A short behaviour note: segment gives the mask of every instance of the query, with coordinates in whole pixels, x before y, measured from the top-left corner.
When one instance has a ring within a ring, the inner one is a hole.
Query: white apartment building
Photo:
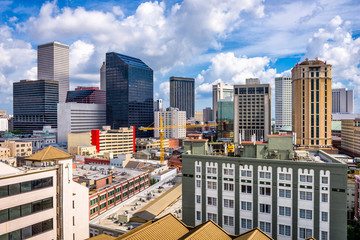
[[[156,111],[154,114],[155,124],[155,128],[160,127],[160,122],[162,116],[163,119],[163,126],[171,126],[186,125],[186,112],[184,111],[179,111],[179,109],[170,107],[171,108],[164,109],[160,109],[160,111]],[[186,129],[184,128],[173,128],[171,129],[164,129],[164,137],[167,138],[171,138],[184,139],[186,136]],[[154,137],[159,137],[160,133],[158,129],[154,129]]]
[[[292,126],[292,81],[291,77],[277,77],[279,78],[275,78],[275,131],[279,131],[282,127],[288,126]]]
[[[3,131],[8,131],[8,119],[6,118],[1,118],[0,116],[0,132]]]
[[[67,103],[59,103],[57,106],[57,111],[58,125],[57,129],[58,137],[58,142],[66,142],[68,133],[88,132],[94,129],[101,129],[106,123],[106,105],[100,104],[87,104],[72,102]]]
[[[217,114],[217,102],[220,100],[226,99],[233,100],[234,93],[234,89],[232,85],[229,84],[219,83],[215,85],[213,85],[212,100],[213,120],[216,120]]]
[[[88,194],[88,188],[77,183],[72,180],[72,156],[53,147],[49,147],[25,159],[27,164],[19,169],[17,169],[1,163],[0,182],[0,239],[31,239],[35,240],[39,239],[67,239],[82,240],[89,237],[89,217]]]
[[[59,82],[59,102],[66,102],[67,91],[69,91],[69,46],[62,44],[58,42],[50,42],[42,45],[38,45],[37,49],[38,65],[37,63],[38,77],[39,80],[54,80]]]

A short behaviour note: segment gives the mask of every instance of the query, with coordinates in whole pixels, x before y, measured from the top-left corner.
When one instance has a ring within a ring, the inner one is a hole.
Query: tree
[[[150,180],[150,186],[156,183],[157,182],[156,179],[152,178]]]
[[[350,224],[350,225],[347,226],[347,240],[356,240],[360,239],[360,222],[355,220],[352,220]]]
[[[12,133],[17,135],[21,135],[23,133],[19,130],[15,129],[16,130],[12,131]]]

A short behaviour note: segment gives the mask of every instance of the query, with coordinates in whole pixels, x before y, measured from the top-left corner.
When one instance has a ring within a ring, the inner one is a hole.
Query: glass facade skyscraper
[[[152,125],[154,121],[153,100],[153,70],[142,61],[139,59],[113,52],[106,53],[106,93],[107,115],[107,125],[111,126],[112,129],[116,129],[120,127],[136,126],[136,137],[153,137],[153,131],[139,131],[138,128],[142,126],[146,127]]]
[[[176,77],[172,76],[174,77],[170,77],[170,107],[179,108],[180,111],[186,111],[186,117],[189,119],[194,117],[195,115],[195,80],[194,78],[190,78]]]
[[[54,80],[22,80],[18,82],[13,83],[13,101],[14,123],[14,130],[19,130],[23,133],[32,134],[34,130],[41,130],[44,125],[49,125],[53,128],[57,128],[57,105],[59,97],[58,90],[59,92],[59,82]]]
[[[229,139],[233,140],[234,134],[234,112],[233,108],[234,104],[233,101],[225,100],[219,100],[217,103],[217,139]]]

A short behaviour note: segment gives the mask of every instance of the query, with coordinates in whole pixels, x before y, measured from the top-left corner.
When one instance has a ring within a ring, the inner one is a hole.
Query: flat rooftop
[[[126,181],[137,176],[146,172],[148,171],[144,171],[133,169],[122,168],[110,166],[97,166],[86,164],[77,164],[75,169],[74,167],[73,172],[73,178],[80,178],[90,180],[98,180],[102,179],[106,177],[113,176],[112,183],[109,184],[103,187],[96,189],[96,190],[100,191],[104,189],[118,184],[119,183]],[[109,171],[113,171],[113,174],[110,174]]]

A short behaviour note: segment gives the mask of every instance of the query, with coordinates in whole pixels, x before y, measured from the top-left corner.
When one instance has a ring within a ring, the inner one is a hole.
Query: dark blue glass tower
[[[152,125],[154,121],[153,102],[153,70],[142,61],[139,59],[112,52],[106,54],[106,90],[107,120],[107,125],[111,126],[112,129],[123,127],[136,126],[136,137],[153,137],[153,131],[139,131],[138,128],[142,126],[146,127]]]

